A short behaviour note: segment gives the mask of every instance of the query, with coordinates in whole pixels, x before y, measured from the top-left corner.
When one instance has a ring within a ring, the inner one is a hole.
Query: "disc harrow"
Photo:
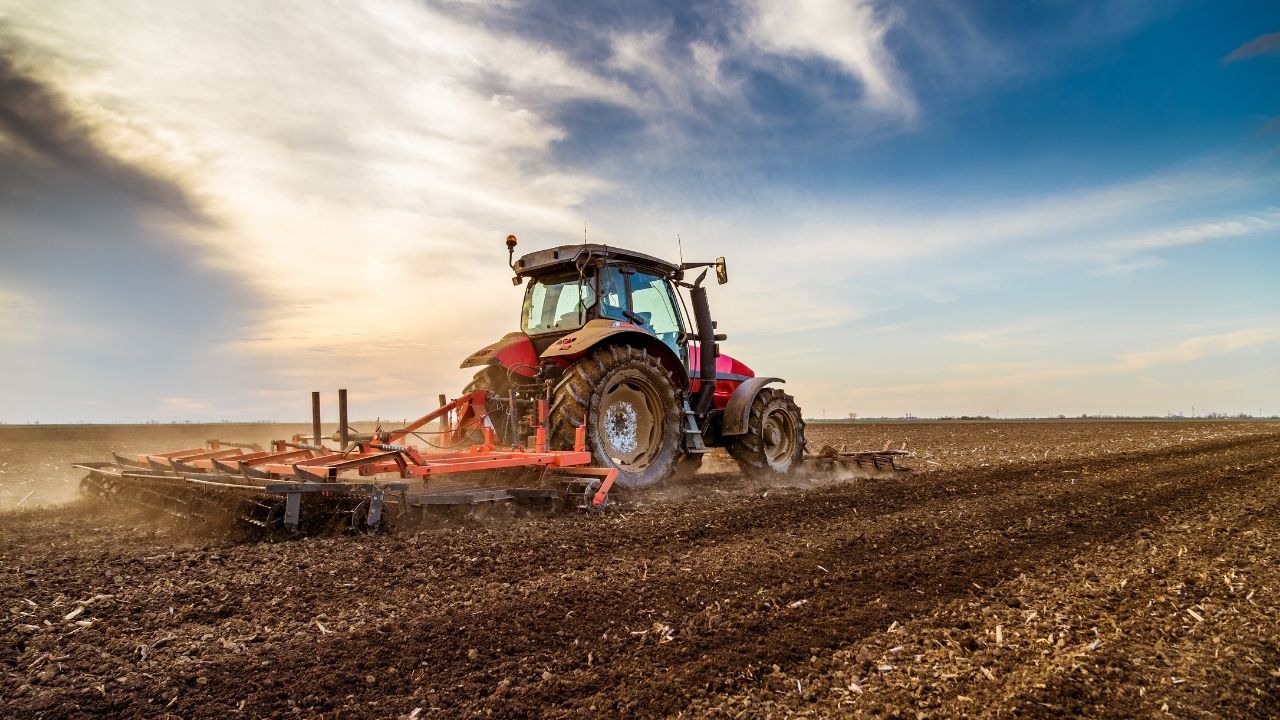
[[[838,449],[828,445],[813,455],[806,457],[806,463],[822,471],[832,471],[838,468],[847,471],[851,471],[856,475],[875,476],[911,471],[897,461],[914,456],[911,452],[905,449],[891,449],[887,442],[883,450],[871,451],[847,451],[844,446]]]
[[[572,450],[551,450],[547,443],[545,404],[540,404],[530,421],[532,447],[499,447],[485,408],[486,390],[462,396],[398,430],[354,434],[346,422],[346,391],[339,391],[340,427],[334,438],[337,447],[328,447],[320,433],[318,393],[313,393],[313,436],[273,442],[268,450],[253,445],[212,440],[202,447],[139,455],[114,454],[111,462],[81,462],[74,466],[88,472],[81,484],[82,493],[100,500],[140,506],[191,522],[243,524],[263,529],[281,528],[296,533],[346,526],[372,530],[414,521],[438,509],[518,504],[549,510],[602,510],[618,472],[613,469],[590,467],[591,455],[585,448],[585,430],[579,426]],[[435,421],[440,444],[430,452],[404,442]]]

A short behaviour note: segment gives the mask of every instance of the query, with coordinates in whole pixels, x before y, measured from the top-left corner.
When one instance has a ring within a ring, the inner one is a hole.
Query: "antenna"
[[[583,245],[584,243],[584,246],[587,242],[587,223],[584,219]]]
[[[678,232],[677,236],[678,244],[678,251],[680,264],[683,265],[682,239],[680,234]]]

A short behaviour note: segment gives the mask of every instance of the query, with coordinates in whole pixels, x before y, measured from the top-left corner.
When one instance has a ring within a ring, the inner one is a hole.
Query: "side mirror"
[[[722,285],[728,283],[728,277],[727,266],[725,258],[723,256],[717,258],[714,265],[718,284]]]

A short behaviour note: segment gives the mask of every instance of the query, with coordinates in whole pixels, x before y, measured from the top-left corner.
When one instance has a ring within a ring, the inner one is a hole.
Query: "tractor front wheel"
[[[727,449],[745,472],[787,474],[799,468],[805,445],[804,431],[805,425],[800,409],[791,396],[775,388],[763,388],[751,404],[747,434],[730,438]]]
[[[674,384],[669,371],[655,358],[642,349],[624,345],[613,345],[595,349],[567,368],[554,390],[550,414],[550,422],[554,446],[563,449],[572,448],[577,426],[586,426],[586,445],[597,465],[618,469],[617,485],[629,489],[645,488],[669,477],[681,453],[681,414]]]

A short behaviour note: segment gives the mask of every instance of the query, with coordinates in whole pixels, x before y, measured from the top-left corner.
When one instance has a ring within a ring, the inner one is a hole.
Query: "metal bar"
[[[315,465],[323,465],[346,458],[347,456],[342,453],[331,453],[329,454],[302,460],[300,462],[291,464],[298,464],[310,466]]]
[[[510,488],[506,490],[515,500],[553,500],[560,496],[560,492],[558,489],[548,488]]]
[[[172,468],[171,464],[163,463],[152,458],[148,457],[147,460],[150,469],[161,473],[170,472]]]
[[[508,390],[508,429],[506,441],[511,444],[517,444],[521,442],[520,433],[521,433],[520,422],[521,418],[519,405],[513,384]]]
[[[295,464],[292,468],[293,475],[301,481],[306,481],[310,480],[319,482],[331,480],[337,473],[331,473],[328,468],[320,467],[319,472],[303,466]]]
[[[232,447],[257,452],[263,451],[261,445],[256,443],[252,443],[234,442],[216,439],[212,439],[207,441],[211,447]]]
[[[551,465],[555,463],[554,458],[532,456],[527,458],[517,457],[499,459],[481,458],[474,462],[456,462],[444,464],[429,463],[423,466],[407,466],[405,473],[411,476],[421,477],[440,474],[509,468],[525,466]]]
[[[375,487],[371,484],[365,483],[325,483],[303,482],[281,482],[267,484],[262,489],[269,493],[331,492],[347,492],[362,487]]]
[[[318,391],[311,392],[312,412],[312,429],[313,431],[312,442],[317,445],[321,445],[323,441],[321,437],[321,407],[320,403],[321,399]]]
[[[447,409],[444,414],[440,416],[438,427],[441,437],[450,430],[450,425]],[[450,405],[446,395],[442,393],[438,395],[439,405],[441,409],[445,409]]]
[[[216,458],[232,459],[245,454],[242,450],[234,448],[210,451],[180,456],[149,456],[154,458],[166,460],[172,463],[178,461],[189,463]]]
[[[427,494],[412,494],[407,496],[406,501],[411,505],[419,506],[424,505],[441,505],[474,504],[485,502],[495,502],[511,499],[512,495],[505,489],[450,492]]]
[[[244,462],[266,458],[274,453],[267,451],[257,451],[240,455],[224,458],[218,458],[217,460],[224,462],[228,461],[239,462]]]
[[[204,486],[231,489],[244,490],[256,492],[264,492],[264,487],[256,485],[248,485],[219,482],[188,477],[184,477],[185,482]]]
[[[543,399],[539,398],[536,403],[537,425],[535,432],[535,448],[536,452],[543,453],[548,450],[548,446],[547,442],[548,438],[547,427],[548,418],[547,411],[547,402]]]
[[[249,459],[235,458],[238,464],[251,467],[276,462],[281,462],[310,457],[310,452],[306,450],[294,450],[285,452],[268,454],[257,458]]]
[[[339,431],[340,450],[344,453],[348,450],[349,445],[348,424],[347,389],[338,389],[339,417],[339,422],[340,426]]]
[[[112,454],[115,461],[119,466],[132,468],[143,469],[149,467],[146,463],[145,459],[125,456],[113,451]]]
[[[381,488],[374,486],[371,492],[369,508],[366,520],[367,527],[375,527],[380,523],[384,502],[384,493]]]
[[[299,525],[300,519],[300,493],[296,492],[287,493],[284,517],[284,523],[287,529],[291,531],[296,531]]]
[[[448,444],[456,430],[448,420],[448,413],[457,409],[459,418],[459,426],[462,418],[466,413],[465,409],[472,406],[479,408],[479,414],[483,415],[484,409],[483,396],[487,394],[487,390],[479,390],[450,401],[439,408],[415,420],[404,427],[388,433],[387,442],[398,443],[402,438],[432,421],[441,418],[440,434],[444,444]]]
[[[200,453],[209,451],[207,447],[200,447],[163,453],[146,455],[142,456],[137,456],[137,459],[141,461],[148,457],[157,457],[168,458]]]
[[[339,471],[364,465],[393,459],[400,454],[397,450],[377,453],[361,455],[349,459],[321,464],[315,463],[299,463],[309,469],[315,469],[326,468],[332,470]]]

